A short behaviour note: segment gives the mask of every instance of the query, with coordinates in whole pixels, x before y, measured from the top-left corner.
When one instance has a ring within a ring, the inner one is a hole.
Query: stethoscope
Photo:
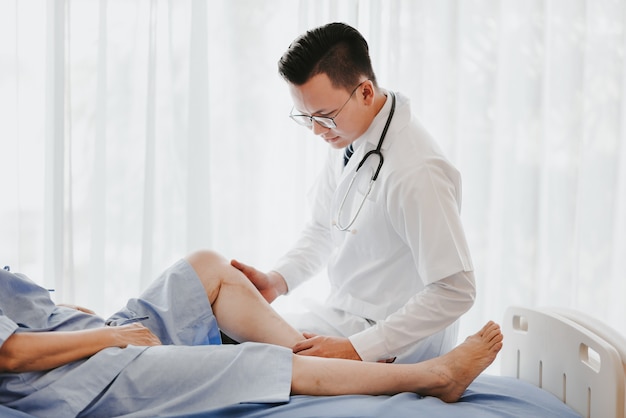
[[[376,149],[368,151],[359,163],[353,176],[349,184],[345,194],[340,204],[337,214],[337,220],[333,224],[336,229],[340,231],[350,231],[350,229],[356,220],[368,197],[383,165],[384,159],[381,149],[384,140],[395,111],[396,99],[394,92],[389,92],[392,98],[391,109],[377,145]],[[378,166],[370,180],[368,188],[355,214],[347,225],[344,226],[340,224],[341,214],[348,196],[353,186],[359,170],[371,155],[378,156],[379,160]]]

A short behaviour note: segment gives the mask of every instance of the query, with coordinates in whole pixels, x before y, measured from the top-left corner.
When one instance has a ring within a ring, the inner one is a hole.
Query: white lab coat
[[[439,307],[428,307],[427,286],[453,275],[474,270],[460,217],[461,195],[461,175],[445,157],[433,139],[412,115],[408,99],[396,93],[397,101],[394,116],[382,146],[384,164],[370,194],[349,232],[338,231],[333,225],[337,220],[339,207],[357,167],[366,152],[376,148],[391,108],[390,96],[368,129],[354,144],[355,152],[344,169],[341,153],[331,148],[324,168],[314,188],[312,219],[293,248],[280,260],[274,269],[284,277],[290,290],[314,275],[326,264],[331,287],[325,309],[332,310],[335,314],[321,314],[327,321],[335,321],[337,310],[343,316],[365,319],[368,326],[343,327],[339,333],[346,334],[363,360],[377,360],[396,356],[421,340],[453,323],[464,310],[446,309],[454,303],[448,296],[444,302],[433,300]],[[372,155],[362,167],[341,213],[341,225],[348,224],[364,198],[371,176],[378,164],[378,157]],[[473,275],[465,274],[464,279],[472,282],[467,288],[473,290]],[[456,330],[446,337],[456,339]],[[439,323],[434,328],[428,321]]]

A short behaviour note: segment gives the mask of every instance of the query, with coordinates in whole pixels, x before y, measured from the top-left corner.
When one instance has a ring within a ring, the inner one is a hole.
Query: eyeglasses
[[[308,127],[308,128],[312,127],[314,121],[324,128],[332,129],[337,127],[335,119],[343,109],[350,100],[359,87],[368,80],[364,80],[355,87],[346,101],[339,109],[333,117],[318,116],[301,114],[293,114],[294,109],[293,107],[289,117],[297,123],[302,126]]]

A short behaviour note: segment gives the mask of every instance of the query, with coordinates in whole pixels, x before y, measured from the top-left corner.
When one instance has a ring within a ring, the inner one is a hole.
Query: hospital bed
[[[458,403],[447,404],[435,398],[406,393],[393,396],[347,396],[327,397],[293,396],[287,404],[242,404],[224,408],[209,415],[196,416],[259,418],[263,417],[280,418],[327,417],[341,418],[420,417],[472,418],[507,417],[570,417],[625,418],[626,339],[602,323],[577,311],[553,308],[533,309],[511,307],[506,311],[502,324],[504,346],[500,354],[501,376],[481,375],[472,383]]]
[[[211,417],[281,418],[328,417],[340,418],[395,417],[455,417],[476,418],[503,417],[574,417],[625,418],[626,339],[600,322],[577,311],[553,308],[534,309],[511,307],[506,311],[502,324],[505,343],[500,355],[501,376],[482,374],[470,386],[458,402],[449,404],[432,397],[422,397],[412,393],[403,393],[393,396],[374,396],[358,395],[326,397],[293,396],[288,403],[272,404],[240,404],[189,416],[194,418]],[[29,417],[0,405],[0,417]]]

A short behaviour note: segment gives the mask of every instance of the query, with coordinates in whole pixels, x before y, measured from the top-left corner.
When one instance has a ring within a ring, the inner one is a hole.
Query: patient
[[[503,338],[498,325],[491,321],[455,349],[441,357],[415,364],[387,364],[294,355],[290,348],[305,338],[275,312],[244,275],[219,254],[209,251],[199,251],[176,263],[162,274],[139,298],[129,300],[127,306],[106,320],[84,310],[54,305],[46,290],[20,274],[0,271],[0,403],[36,416],[118,416],[132,413],[136,416],[198,413],[242,402],[287,402],[290,394],[325,395],[358,394],[392,394],[409,391],[454,403],[467,387],[495,358],[502,345]],[[244,343],[239,345],[220,345],[220,330]]]

